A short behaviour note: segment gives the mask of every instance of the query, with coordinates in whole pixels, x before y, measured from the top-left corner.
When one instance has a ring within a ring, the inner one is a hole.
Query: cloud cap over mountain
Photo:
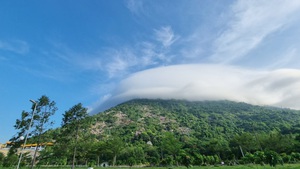
[[[188,64],[186,65],[178,65],[156,68],[143,71],[134,74],[122,81],[115,91],[99,108],[100,109],[129,100],[138,98],[161,99],[183,99],[192,101],[211,100],[228,100],[245,102],[260,105],[267,105],[285,107],[300,109],[300,71],[295,69],[281,69],[270,71],[260,71],[242,68],[240,67],[211,64]]]

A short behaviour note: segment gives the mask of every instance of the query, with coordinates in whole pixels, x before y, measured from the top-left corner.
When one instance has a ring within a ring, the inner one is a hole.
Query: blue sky
[[[58,110],[53,118],[55,122],[55,127],[60,126],[63,113],[74,105],[80,102],[89,109],[90,114],[99,112],[124,101],[136,98],[169,98],[193,100],[216,100],[225,99],[261,105],[270,105],[300,109],[300,47],[300,1],[296,0],[283,1],[279,0],[243,0],[239,1],[183,0],[117,0],[113,1],[97,0],[67,0],[63,1],[53,0],[40,1],[36,0],[29,1],[0,1],[0,76],[1,80],[0,91],[0,112],[2,116],[0,126],[0,143],[6,141],[16,133],[13,128],[16,119],[20,117],[22,110],[30,111],[31,104],[30,99],[36,100],[44,94],[57,103]]]

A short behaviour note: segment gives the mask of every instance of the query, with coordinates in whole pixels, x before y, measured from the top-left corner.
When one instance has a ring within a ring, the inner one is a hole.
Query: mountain
[[[244,103],[240,103],[229,101],[197,101],[193,102],[181,100],[161,100],[137,99],[126,102],[97,115],[93,116],[95,120],[94,124],[91,129],[92,133],[96,134],[99,138],[104,136],[109,133],[114,135],[131,138],[130,132],[136,135],[143,134],[149,136],[166,131],[170,131],[180,135],[191,135],[197,138],[212,138],[218,136],[229,138],[235,135],[245,132],[267,133],[276,130],[284,134],[294,132],[294,127],[299,124],[300,116],[300,111],[296,110],[262,106],[256,106]]]
[[[276,158],[278,163],[283,160],[285,164],[300,161],[300,111],[266,106],[256,106],[245,103],[226,101],[199,101],[195,102],[180,100],[164,100],[136,99],[118,105],[104,112],[91,116],[79,121],[81,128],[68,127],[49,131],[44,135],[55,140],[54,146],[41,152],[39,164],[63,165],[72,163],[74,156],[73,152],[77,149],[76,158],[77,164],[97,163],[106,162],[118,165],[132,165],[136,164],[151,165],[211,165],[220,164],[223,160],[226,164],[245,163],[267,163],[274,165],[274,160],[270,160]]]

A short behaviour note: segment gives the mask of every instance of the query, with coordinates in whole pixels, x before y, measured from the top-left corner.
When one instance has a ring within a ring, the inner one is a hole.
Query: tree
[[[3,153],[1,151],[0,154],[0,166],[2,166],[3,161],[5,157]]]
[[[179,154],[180,150],[182,146],[182,144],[172,133],[168,132],[167,131],[164,135],[164,137],[162,139],[162,144],[161,142],[162,149],[171,155],[172,155],[174,160],[175,160],[177,165],[178,165],[178,161],[177,157]]]
[[[191,165],[193,161],[194,160],[192,156],[188,155],[186,152],[182,151],[181,153],[180,151],[181,160],[181,164],[182,164],[188,168],[192,166]]]
[[[203,165],[204,161],[204,159],[203,155],[202,155],[199,153],[195,153],[194,156],[195,159],[194,162],[195,165]]]
[[[73,151],[72,165],[72,169],[74,169],[75,165],[76,155],[77,145],[79,137],[79,131],[87,127],[87,124],[82,121],[83,119],[87,117],[87,108],[84,108],[81,103],[79,103],[75,105],[63,114],[63,119],[62,124],[63,132],[64,136],[70,136],[72,141],[75,136],[75,141]]]
[[[274,151],[270,151],[272,150],[268,151],[264,154],[266,154],[266,160],[269,165],[273,167],[276,167],[277,164],[283,164],[282,158],[281,158],[279,154]]]
[[[53,123],[49,121],[51,116],[56,112],[57,108],[55,105],[55,102],[50,100],[47,96],[43,95],[42,97],[37,100],[39,101],[33,101],[31,113],[24,111],[22,111],[21,116],[21,118],[16,120],[16,124],[14,125],[15,129],[19,130],[19,131],[10,141],[14,142],[13,147],[14,148],[19,148],[22,143],[26,145],[26,142],[28,138],[28,136],[31,136],[32,141],[33,141],[38,144],[37,145],[33,158],[31,166],[32,169],[35,162],[36,154],[41,142],[45,140],[42,139],[42,134],[48,129],[48,125],[52,124]],[[18,139],[26,135],[25,138],[26,136],[24,143],[23,143],[23,139]]]
[[[148,161],[149,162],[151,166],[156,165],[159,163],[159,153],[157,149],[157,147],[153,146],[146,146],[144,151],[145,153],[145,157],[146,161]]]
[[[33,112],[34,108],[32,106],[32,113],[27,112],[23,110],[21,114],[21,118],[16,120],[14,127],[17,130],[19,130],[18,133],[13,136],[10,140],[12,143],[13,141],[12,148],[11,146],[12,151],[16,152],[18,150],[15,150],[15,149],[20,147],[23,142],[23,140],[24,139],[19,139],[23,137],[24,138],[25,135],[31,135],[30,131],[28,131],[31,127],[33,123],[31,123],[33,120],[34,116]]]
[[[38,162],[39,160],[38,165],[54,165],[56,162],[56,156],[53,156],[53,147],[47,147],[45,148],[41,151],[39,153],[38,160]]]
[[[95,142],[93,146],[93,151],[91,152],[90,153],[95,155],[97,160],[97,166],[99,166],[101,161],[107,161],[108,159],[108,157],[106,156],[104,156],[104,154],[106,150],[106,142],[102,140],[102,141]]]
[[[1,166],[5,167],[9,167],[16,166],[18,162],[18,156],[15,152],[15,149],[9,149],[9,151],[7,155],[6,156],[3,161],[3,165]],[[20,166],[22,166],[30,164],[31,160],[31,157],[29,153],[27,151],[25,154],[24,152],[23,158],[20,164]]]
[[[107,152],[113,156],[112,163],[113,166],[115,166],[117,158],[117,157],[124,148],[125,147],[124,143],[120,138],[116,137],[109,139],[106,141],[106,152]]]
[[[18,160],[18,156],[15,154],[10,154],[10,153],[4,158],[3,162],[2,166],[3,164],[3,167],[8,167],[15,166],[16,165]]]
[[[291,153],[293,150],[293,146],[295,141],[293,137],[290,135],[283,135],[279,132],[277,131],[273,131],[266,135],[262,141],[262,147],[266,150],[270,150],[274,151],[278,153]]]
[[[135,165],[136,161],[134,157],[129,157],[126,162],[131,168],[133,165]]]
[[[66,165],[68,161],[68,157],[73,156],[70,154],[72,154],[70,149],[72,142],[72,133],[69,133],[66,127],[64,128],[58,128],[57,131],[53,135],[55,142],[54,146],[52,147],[53,149],[53,156],[59,160],[53,160],[58,164],[62,165]]]
[[[229,149],[228,141],[223,138],[224,137],[218,137],[220,138],[216,138],[210,139],[210,141],[208,143],[207,147],[208,153],[209,151],[211,155],[218,154],[219,157],[221,158],[226,157],[227,152],[231,149]]]
[[[37,140],[36,142],[37,146],[35,150],[31,166],[32,169],[35,162],[38,148],[42,142],[42,141],[46,141],[42,139],[42,133],[44,133],[47,128],[47,125],[52,124],[54,123],[50,121],[50,117],[55,114],[55,113],[57,109],[56,104],[55,102],[50,100],[47,96],[43,95],[36,103],[37,104],[36,111],[34,117],[34,126],[35,128],[33,132],[34,135],[37,136]]]
[[[266,161],[266,156],[264,151],[256,151],[254,154],[254,162],[257,164],[264,165],[264,164]]]
[[[134,164],[141,164],[145,163],[146,159],[145,156],[145,152],[142,146],[143,145],[137,145],[133,146],[127,145],[126,148],[123,149],[120,156],[120,160],[126,161],[127,164],[128,162],[128,166],[130,161],[132,162],[132,160],[128,160],[132,157],[134,160]]]
[[[235,150],[236,155],[237,155],[241,156],[243,151],[243,153],[253,153],[258,150],[260,149],[260,144],[256,137],[256,135],[251,133],[243,133],[239,135],[237,135],[230,140],[230,148],[231,146],[232,150]]]

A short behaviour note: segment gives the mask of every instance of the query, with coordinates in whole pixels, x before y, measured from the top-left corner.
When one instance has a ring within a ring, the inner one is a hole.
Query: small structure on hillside
[[[152,142],[150,141],[149,140],[146,144],[150,146],[153,146]]]

